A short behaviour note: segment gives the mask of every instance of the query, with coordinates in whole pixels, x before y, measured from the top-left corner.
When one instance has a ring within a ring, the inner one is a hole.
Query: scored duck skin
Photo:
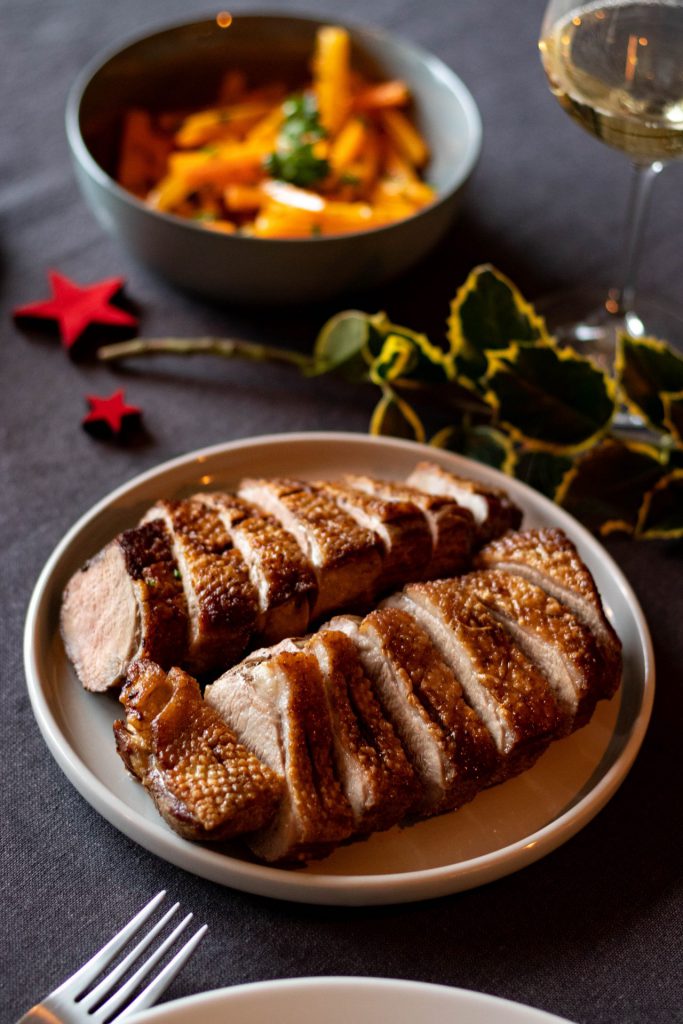
[[[85,689],[100,691],[119,686],[134,658],[149,657],[166,669],[176,664],[201,675],[225,670],[251,648],[303,633],[324,615],[342,611],[367,612],[383,594],[412,580],[451,575],[471,569],[476,533],[473,515],[451,498],[427,494],[411,487],[363,476],[332,483],[283,480],[244,480],[239,495],[215,493],[197,494],[188,499],[158,502],[146,515],[142,525],[124,532],[73,576],[65,589],[60,624],[66,650]]]
[[[566,606],[527,579],[500,569],[476,572],[462,578],[462,585],[469,588],[513,638],[524,653],[542,672],[548,680],[565,717],[567,733],[586,723],[593,713],[598,694],[595,682],[600,676],[600,653],[593,635]]]
[[[210,707],[216,710],[248,748],[285,780],[284,792],[276,813],[266,826],[246,839],[256,856],[269,862],[296,863],[324,855],[354,832],[354,818],[350,804],[339,784],[332,762],[332,728],[317,661],[298,642],[286,640],[271,649],[255,652],[206,689],[205,698]]]
[[[147,514],[146,521],[162,520],[167,530],[184,587],[189,616],[188,646],[183,660],[190,670],[198,674],[208,670],[220,660],[235,661],[243,655],[255,630],[258,612],[258,595],[250,579],[248,569],[241,554],[234,546],[217,512],[198,501],[190,499],[181,501],[160,501]]]
[[[318,587],[313,569],[294,537],[271,516],[265,514],[255,506],[233,495],[217,493],[195,494],[194,499],[216,509],[235,547],[242,555],[259,598],[259,615],[256,631],[263,644],[276,643],[284,637],[298,635],[307,629],[317,597]]]
[[[483,542],[499,536],[510,530],[516,530],[521,526],[522,512],[510,499],[504,490],[483,485],[448,471],[433,463],[420,462],[407,479],[407,484],[430,494],[450,497],[472,513],[475,521],[479,539]]]
[[[487,727],[502,759],[495,781],[509,777],[531,766],[559,731],[564,731],[564,718],[547,679],[528,659],[471,590],[457,579],[408,585],[401,594],[393,596],[385,602],[386,606],[399,608],[413,616],[430,637],[454,672],[470,704]]]
[[[254,855],[271,864],[297,864],[327,854],[340,843],[461,806],[485,788],[504,781],[533,765],[549,743],[586,723],[597,701],[605,697],[602,662],[591,632],[567,606],[523,577],[501,570],[484,569],[455,579],[409,584],[364,617],[338,615],[323,625],[317,633],[256,651],[206,689],[205,702],[243,746],[284,781],[282,794],[261,826],[244,837]],[[118,746],[128,764],[138,749],[134,701],[129,699],[128,725]],[[166,819],[182,832],[182,817],[172,813]],[[529,544],[524,533],[518,537],[522,549]],[[156,796],[162,814],[169,809]]]
[[[388,501],[409,502],[415,505],[424,516],[432,538],[431,558],[424,563],[419,574],[420,579],[455,575],[469,566],[476,532],[472,514],[451,498],[431,495],[404,484],[399,484],[363,475],[347,474],[344,478],[344,483],[353,488]]]
[[[316,573],[318,588],[317,599],[311,617],[317,618],[339,607],[368,604],[376,592],[382,569],[381,544],[373,532],[361,526],[319,487],[299,481],[276,479],[272,480],[244,480],[238,489],[239,495],[265,509],[293,534]]]
[[[544,590],[563,604],[591,631],[600,651],[602,661],[599,696],[609,699],[617,690],[621,679],[621,642],[606,617],[601,598],[592,575],[580,557],[575,546],[561,529],[555,528],[539,528],[509,534],[490,542],[477,553],[475,564],[485,568],[498,568],[521,575]]]
[[[197,682],[180,669],[173,669],[167,674],[151,661],[138,661],[132,665],[120,699],[126,710],[126,719],[114,722],[114,732],[118,751],[129,771],[139,779],[151,795],[160,813],[173,829],[186,838],[202,841],[224,840],[258,829],[271,819],[280,800],[283,787],[282,779],[237,741],[220,716],[202,699]]]

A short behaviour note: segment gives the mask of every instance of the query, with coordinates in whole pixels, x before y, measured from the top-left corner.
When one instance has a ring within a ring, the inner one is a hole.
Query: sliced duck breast
[[[131,773],[138,777],[152,797],[159,811],[172,828],[186,838],[202,841],[227,839],[262,827],[274,816],[283,788],[282,780],[236,740],[217,712],[203,701],[196,680],[175,667],[167,675],[157,664],[140,660],[132,665],[120,698],[126,710],[126,719],[113,723],[117,750]]]
[[[500,781],[529,767],[564,725],[562,713],[547,681],[477,597],[457,579],[409,585],[402,593],[388,598],[385,605],[401,609],[414,616],[430,637],[459,680],[467,701],[487,727],[503,760],[495,781]]]
[[[571,731],[585,724],[593,713],[600,691],[601,659],[593,634],[559,601],[523,577],[500,570],[483,570],[463,577],[463,582],[486,606],[495,618],[507,631],[531,661],[538,666],[552,687],[556,698],[566,717],[566,731]]]
[[[326,628],[343,630],[356,645],[365,672],[371,679],[384,710],[400,739],[423,789],[422,800],[412,809],[417,816],[438,813],[459,806],[471,799],[489,780],[498,762],[497,753],[487,731],[464,701],[458,681],[440,656],[427,635],[409,614],[394,608],[384,608],[371,613],[362,620],[347,616],[334,617]]]
[[[64,592],[60,616],[60,626],[66,650],[84,687],[93,691],[103,691],[123,683],[130,662],[137,658],[151,659],[167,668],[184,660],[188,642],[188,616],[183,587],[167,530],[162,522],[155,521],[123,532],[71,578]]]
[[[241,554],[234,546],[217,512],[196,500],[159,501],[146,515],[146,521],[161,519],[167,528],[184,587],[190,620],[189,645],[183,662],[192,672],[199,673],[233,662],[243,654],[255,629],[258,613],[258,595],[250,580],[248,569]]]
[[[475,524],[471,513],[450,498],[430,495],[404,484],[396,484],[368,476],[348,474],[344,478],[344,483],[355,489],[388,501],[408,502],[417,506],[425,517],[432,539],[432,556],[420,573],[420,578],[435,578],[456,574],[470,567],[472,548],[475,535]]]
[[[247,837],[247,842],[256,855],[269,862],[299,862],[328,853],[336,845],[349,837],[354,829],[354,816],[337,778],[333,753],[334,745],[330,717],[319,667],[314,656],[292,641],[284,641],[273,648],[256,652],[205,689],[205,701],[217,711],[243,744],[286,781],[284,794],[274,819],[262,829]]]
[[[598,590],[590,572],[579,556],[575,546],[560,528],[542,528],[512,533],[491,542],[478,553],[477,564],[483,567],[498,568],[523,576],[546,591],[571,610],[578,619],[591,630],[599,646],[603,662],[599,685],[599,697],[609,698],[617,691],[621,677],[621,642],[606,617]]]
[[[295,538],[316,573],[319,594],[312,612],[314,619],[331,610],[367,605],[373,599],[382,570],[382,554],[379,539],[368,530],[362,527],[331,498],[305,481],[281,480],[244,480],[239,489],[240,497],[257,505],[278,520]]]
[[[383,568],[378,584],[378,591],[383,591],[412,579],[420,579],[432,556],[432,538],[430,528],[423,512],[411,501],[388,500],[377,495],[365,493],[341,482],[330,482],[315,485],[324,493],[332,497],[343,511],[349,514],[359,525],[378,536],[383,546]]]
[[[307,642],[306,647],[316,658],[320,669],[331,718],[336,766],[341,785],[354,813],[356,834],[363,834],[389,828],[403,820],[421,792],[419,783],[396,734],[380,706],[371,683],[363,670],[356,646],[346,634],[331,630],[322,630]]]
[[[445,495],[455,500],[472,513],[475,521],[479,540],[483,542],[499,536],[510,529],[518,529],[522,521],[522,510],[514,504],[504,490],[486,486],[468,478],[461,477],[433,463],[421,461],[406,480],[408,484],[432,495]]]
[[[317,584],[314,571],[296,540],[275,518],[262,512],[255,506],[233,495],[218,493],[196,495],[197,499],[216,509],[235,547],[242,555],[259,598],[259,614],[256,630],[263,644],[273,644],[284,638],[305,633],[317,596]]]

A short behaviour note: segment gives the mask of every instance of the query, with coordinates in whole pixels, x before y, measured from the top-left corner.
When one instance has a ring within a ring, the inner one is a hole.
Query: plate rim
[[[214,882],[248,892],[289,901],[333,905],[367,905],[411,902],[462,891],[513,873],[548,854],[581,830],[608,802],[626,777],[642,744],[651,715],[654,696],[654,655],[649,629],[637,597],[621,569],[595,537],[571,515],[534,489],[489,467],[453,453],[411,441],[350,432],[308,431],[257,435],[193,450],[148,469],[112,490],[85,512],[56,545],[38,577],[28,606],[24,634],[24,667],[32,710],[49,750],[73,786],[99,814],[132,840],[168,862]],[[40,617],[48,597],[52,573],[74,540],[105,510],[152,480],[186,467],[253,447],[310,444],[359,444],[414,453],[415,458],[429,456],[517,494],[532,505],[546,512],[592,555],[606,563],[633,616],[643,660],[643,680],[640,708],[626,742],[614,763],[578,802],[533,833],[489,853],[447,865],[378,875],[301,874],[236,858],[183,840],[170,830],[160,831],[158,822],[147,821],[98,779],[65,738],[42,690],[36,656]]]
[[[218,1000],[220,1005],[245,997],[249,998],[252,993],[287,991],[325,992],[332,988],[351,990],[365,989],[369,991],[388,993],[398,989],[398,994],[411,992],[418,996],[440,996],[452,1001],[454,1011],[469,1006],[506,1012],[506,1016],[501,1024],[529,1021],[533,1024],[572,1024],[569,1020],[545,1010],[492,994],[447,984],[381,976],[335,975],[269,979],[227,986],[183,997],[150,1008],[132,1016],[130,1024],[145,1024],[166,1019],[169,1013],[175,1016],[177,1012],[204,1006]],[[168,1024],[174,1024],[172,1017]]]

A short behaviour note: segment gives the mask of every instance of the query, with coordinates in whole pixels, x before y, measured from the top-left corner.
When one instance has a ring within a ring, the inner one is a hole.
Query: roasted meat
[[[166,820],[183,835],[202,838],[241,834],[254,854],[268,863],[294,864],[325,855],[342,842],[462,806],[486,787],[500,783],[531,766],[550,743],[589,721],[597,700],[607,695],[603,649],[575,598],[571,607],[521,573],[487,567],[453,579],[408,584],[365,616],[337,615],[316,633],[257,650],[208,686],[202,703],[197,685],[177,668],[167,674],[149,662],[134,665],[122,695],[128,718],[114,727],[120,754],[151,792]],[[588,603],[595,619],[598,598],[588,571],[575,553],[562,579],[566,588],[595,595]],[[529,534],[519,534],[519,550],[529,550]],[[561,535],[553,539],[554,550],[566,550]],[[505,538],[510,552],[515,535]]]
[[[340,607],[368,604],[374,596],[382,569],[381,547],[377,537],[369,530],[362,527],[319,488],[301,481],[281,480],[244,480],[239,488],[239,496],[258,505],[275,518],[293,535],[316,573],[318,586],[317,599],[312,613],[313,619]]]
[[[119,685],[134,658],[150,658],[167,670],[175,664],[202,675],[224,670],[250,649],[302,633],[323,616],[340,611],[367,611],[383,594],[410,581],[448,576],[470,569],[477,533],[473,513],[451,496],[429,494],[415,487],[356,475],[333,483],[280,479],[243,481],[237,494],[197,494],[188,499],[159,501],[145,516],[142,525],[120,535],[71,579],[64,593],[61,626],[67,652],[86,689],[102,690]],[[493,508],[515,508],[495,493],[474,485],[477,500]],[[489,519],[486,536],[512,521],[502,514]]]
[[[523,576],[565,605],[592,633],[599,649],[602,662],[599,675],[598,696],[610,698],[619,686],[621,675],[621,644],[613,628],[607,620],[594,579],[579,555],[574,545],[562,530],[555,528],[543,528],[508,534],[486,545],[478,554],[477,563],[483,567],[499,568]]]
[[[126,710],[126,718],[113,724],[117,749],[128,768],[145,786],[165,820],[184,837],[196,840],[222,840],[258,829],[273,817],[283,789],[282,779],[237,741],[221,717],[202,699],[197,682],[181,670],[174,668],[167,674],[151,661],[137,661],[132,665],[120,698]]]
[[[434,578],[453,575],[462,571],[469,566],[475,534],[474,520],[470,512],[451,498],[434,496],[404,484],[398,484],[368,476],[348,475],[343,479],[347,485],[364,493],[389,501],[412,504],[420,510],[427,524],[432,540],[431,558],[422,565],[418,578]]]
[[[501,757],[497,781],[530,767],[562,726],[562,715],[549,683],[495,619],[469,586],[456,579],[408,585],[401,594],[391,597],[386,604],[409,613],[428,634],[454,672],[471,707],[475,710],[490,733]]]
[[[247,839],[250,848],[262,859],[273,862],[296,862],[323,855],[353,833],[354,817],[348,800],[342,791],[334,768],[332,729],[320,671],[315,658],[293,641],[284,641],[272,649],[256,652],[222,676],[206,689],[205,698],[210,707],[215,709],[246,746],[285,780],[285,789],[276,814],[265,827]]]
[[[522,518],[521,509],[512,502],[504,490],[485,486],[473,480],[464,478],[446,470],[435,464],[421,461],[407,479],[408,484],[426,493],[450,497],[472,513],[480,540],[485,541],[503,534],[510,529],[517,530],[521,524]]]
[[[131,663],[137,659],[150,659],[168,666],[185,662],[188,638],[188,613],[183,587],[168,533],[163,523],[157,520],[123,532],[70,579],[63,596],[60,619],[60,627],[66,651],[84,687],[93,691],[104,691],[122,682]]]

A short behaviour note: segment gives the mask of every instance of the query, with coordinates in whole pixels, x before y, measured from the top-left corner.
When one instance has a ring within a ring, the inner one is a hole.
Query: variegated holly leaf
[[[683,445],[683,390],[675,392],[662,392],[660,396],[663,408],[663,425],[676,442]]]
[[[361,380],[367,377],[367,362],[364,356],[371,332],[371,319],[368,314],[354,310],[347,310],[335,315],[324,324],[315,341],[313,352],[314,361],[312,369],[306,371],[308,376],[317,376],[334,371],[352,380]]]
[[[369,317],[370,333],[365,354],[368,362],[374,366],[376,360],[382,358],[382,352],[390,338],[394,347],[400,346],[406,353],[410,349],[411,356],[404,364],[402,376],[422,382],[440,382],[451,380],[454,375],[453,363],[450,354],[431,342],[426,335],[412,330],[404,326],[392,323],[383,312]]]
[[[514,447],[509,437],[500,431],[484,425],[477,426],[445,427],[432,437],[430,441],[431,445],[453,451],[497,469],[510,475],[514,474],[516,457]]]
[[[423,443],[427,439],[423,423],[411,405],[386,386],[381,397],[374,410],[370,422],[370,433],[374,435],[386,435],[406,438]]]
[[[530,451],[526,450],[518,454],[515,470],[515,477],[554,500],[562,490],[568,475],[574,466],[574,460],[569,456],[543,451]]]
[[[564,484],[559,491],[557,500],[592,529],[606,533],[618,530],[632,534],[638,521],[643,494],[656,485],[666,472],[657,449],[649,445],[607,439],[579,457],[574,468],[565,478]]]
[[[515,439],[531,449],[566,454],[579,451],[595,443],[608,429],[615,410],[616,389],[613,380],[592,362],[568,349],[558,349],[547,346],[528,346],[515,344],[500,352],[487,354],[488,370],[485,376],[487,402],[496,410],[499,421]]]
[[[615,371],[626,403],[631,410],[641,415],[657,430],[667,431],[662,393],[676,393],[683,390],[683,358],[664,342],[650,337],[637,339],[625,334],[619,335],[615,364]]]
[[[683,469],[676,469],[659,480],[652,489],[645,494],[636,525],[636,536],[646,539],[662,539],[669,540],[683,537]]]
[[[551,343],[543,318],[538,315],[510,280],[490,265],[481,265],[472,271],[452,302],[448,324],[448,338],[458,377],[463,377],[471,382],[475,382],[487,371],[486,352],[507,349],[512,342],[529,343]]]

